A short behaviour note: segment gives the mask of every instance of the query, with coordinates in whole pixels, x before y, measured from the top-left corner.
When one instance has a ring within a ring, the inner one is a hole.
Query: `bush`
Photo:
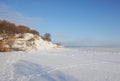
[[[9,52],[12,51],[8,48],[2,48],[1,47],[0,52]]]
[[[42,38],[42,39],[47,41],[51,41],[51,34],[49,33],[45,33],[43,37]]]
[[[31,33],[35,35],[39,35],[39,32],[35,30],[30,30],[29,34],[30,33]]]

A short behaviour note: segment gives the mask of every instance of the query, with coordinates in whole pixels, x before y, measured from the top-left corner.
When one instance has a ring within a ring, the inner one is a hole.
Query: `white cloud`
[[[15,23],[19,25],[20,24],[29,26],[34,25],[32,26],[38,25],[42,23],[42,19],[39,17],[30,17],[18,12],[14,10],[9,6],[4,4],[0,4],[0,19],[3,20],[7,20]]]

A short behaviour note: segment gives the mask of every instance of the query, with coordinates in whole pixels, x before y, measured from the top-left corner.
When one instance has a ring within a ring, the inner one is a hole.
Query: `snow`
[[[27,40],[28,40],[34,37],[34,35],[30,33],[25,33],[24,35],[24,39]]]
[[[23,36],[23,38],[18,38],[20,37],[18,36],[22,36],[18,34],[15,36],[18,37],[17,39],[16,38],[12,47],[16,49],[23,50],[21,51],[30,50],[34,50],[32,49],[36,50],[40,50],[49,49],[57,48],[59,47],[55,44],[54,44],[51,42],[43,40],[40,36],[34,35],[30,33],[25,33]]]
[[[57,45],[52,43],[53,42],[44,41],[41,37],[37,37],[39,38],[35,40],[34,43],[36,48],[39,49],[46,49],[57,48]]]
[[[26,51],[24,52],[21,51],[17,52],[12,52],[0,53],[0,81],[120,81],[120,48],[68,48],[55,48],[57,49],[41,50]]]

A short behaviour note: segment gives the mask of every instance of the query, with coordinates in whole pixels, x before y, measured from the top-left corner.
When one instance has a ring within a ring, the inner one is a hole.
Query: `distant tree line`
[[[0,34],[4,33],[8,35],[12,35],[20,33],[30,33],[39,35],[39,32],[35,30],[31,30],[29,27],[22,25],[18,25],[18,26],[13,23],[10,22],[5,20],[0,20]]]

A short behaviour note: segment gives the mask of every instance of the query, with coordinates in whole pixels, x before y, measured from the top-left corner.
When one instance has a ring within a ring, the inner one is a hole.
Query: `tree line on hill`
[[[40,36],[39,32],[35,30],[30,29],[28,26],[21,25],[17,25],[8,21],[4,20],[0,20],[0,35],[3,34],[7,34],[7,36],[14,36],[16,34],[20,34],[21,33],[22,34],[27,33],[31,33],[37,35],[39,35]],[[51,41],[51,34],[49,33],[45,33],[43,37],[42,35],[41,37],[42,39],[47,41]]]
[[[18,25],[18,26],[13,23],[10,22],[5,20],[0,20],[0,34],[3,33],[4,33],[8,35],[12,35],[20,33],[30,33],[39,35],[39,32],[35,30],[31,30],[29,27],[22,25]]]

